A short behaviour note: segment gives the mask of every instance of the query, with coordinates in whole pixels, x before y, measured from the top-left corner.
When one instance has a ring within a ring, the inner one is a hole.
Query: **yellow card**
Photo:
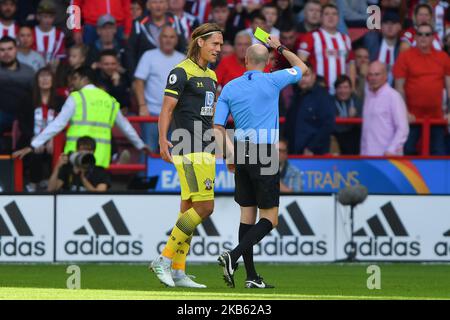
[[[254,34],[255,38],[266,44],[269,36],[270,36],[270,34],[266,32],[262,29],[258,27],[257,28]]]

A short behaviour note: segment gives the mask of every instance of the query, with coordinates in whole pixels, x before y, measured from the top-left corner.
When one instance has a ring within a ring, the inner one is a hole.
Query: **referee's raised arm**
[[[279,54],[284,56],[289,63],[290,63],[292,67],[296,66],[300,68],[302,72],[302,76],[303,75],[307,73],[309,69],[301,59],[294,53],[290,51],[284,46],[281,44],[278,38],[274,36],[270,36],[268,39],[268,45],[272,48],[278,51]]]

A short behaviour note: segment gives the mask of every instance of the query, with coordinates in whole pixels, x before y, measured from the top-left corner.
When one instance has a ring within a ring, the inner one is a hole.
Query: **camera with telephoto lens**
[[[73,153],[69,153],[69,160],[71,164],[75,167],[88,171],[95,167],[96,160],[95,159],[94,154],[87,152],[71,152]]]

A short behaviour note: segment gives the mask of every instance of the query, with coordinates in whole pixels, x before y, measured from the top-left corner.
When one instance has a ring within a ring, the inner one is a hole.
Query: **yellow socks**
[[[173,258],[172,263],[172,269],[185,271],[186,267],[186,263],[187,255],[189,251],[190,245],[192,238],[193,235],[191,235],[179,248]]]
[[[186,268],[186,263],[187,255],[189,251],[190,245],[193,235],[191,235],[178,249],[172,261],[172,269],[175,270],[180,270],[184,272]],[[184,214],[180,212],[178,216],[178,219]]]
[[[183,250],[184,257],[176,262],[177,266],[183,259],[185,264],[186,258],[185,254],[187,254],[190,244],[190,239],[186,247],[185,242],[190,238],[192,238],[193,233],[196,227],[202,222],[202,218],[197,214],[193,207],[191,208],[184,213],[185,214],[180,215],[178,219],[174,228],[173,228],[165,247],[162,252],[163,256],[173,260],[178,250]]]

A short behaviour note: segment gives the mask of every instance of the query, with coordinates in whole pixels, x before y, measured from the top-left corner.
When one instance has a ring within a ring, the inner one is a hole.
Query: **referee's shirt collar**
[[[250,71],[246,71],[244,74],[247,78],[248,80],[252,80],[252,75],[256,73],[264,73],[260,70],[248,70]]]

